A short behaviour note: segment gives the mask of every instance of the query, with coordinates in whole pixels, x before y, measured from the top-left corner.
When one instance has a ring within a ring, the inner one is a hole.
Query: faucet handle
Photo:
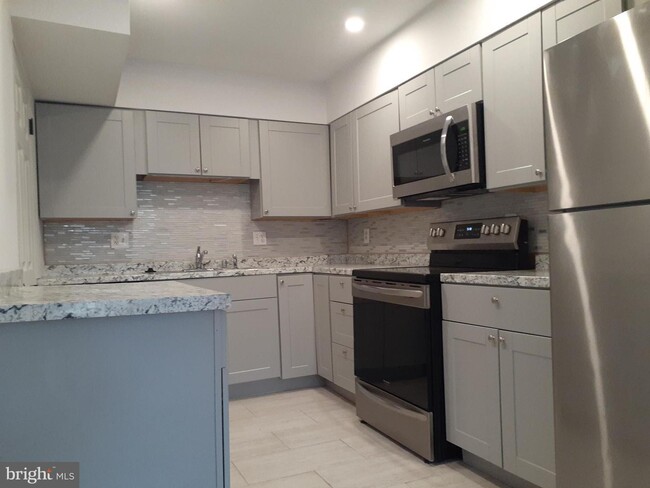
[[[208,254],[208,250],[206,250],[202,251],[203,256],[204,255],[207,255]]]

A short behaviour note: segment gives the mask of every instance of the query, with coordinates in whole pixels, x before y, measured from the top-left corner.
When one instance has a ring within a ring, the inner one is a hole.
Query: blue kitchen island
[[[95,488],[134,487],[229,487],[227,383],[226,362],[226,310],[230,303],[229,295],[175,282],[169,282],[37,287],[11,287],[0,289],[0,461],[80,462],[80,485]]]

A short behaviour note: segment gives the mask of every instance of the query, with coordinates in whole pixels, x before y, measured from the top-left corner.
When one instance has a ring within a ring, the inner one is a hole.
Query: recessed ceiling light
[[[361,18],[357,16],[353,16],[348,18],[345,22],[345,26],[348,31],[352,33],[357,33],[363,30],[365,25],[365,21]]]

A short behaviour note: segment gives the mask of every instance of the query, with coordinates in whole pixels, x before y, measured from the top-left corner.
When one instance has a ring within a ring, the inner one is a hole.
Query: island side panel
[[[218,373],[225,364],[225,311],[182,313],[8,324],[0,325],[0,457],[2,461],[79,461],[81,484],[100,488],[111,488],[117,486],[224,486],[223,450],[227,445],[222,417],[222,378]]]

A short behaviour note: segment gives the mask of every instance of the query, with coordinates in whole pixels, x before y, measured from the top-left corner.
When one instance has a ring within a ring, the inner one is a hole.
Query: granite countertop
[[[5,323],[84,318],[107,317],[201,311],[226,310],[230,304],[230,295],[186,284],[170,281],[154,283],[122,283],[118,284],[42,286],[20,287],[8,287],[0,290],[0,324]]]
[[[510,287],[550,289],[549,270],[518,270],[516,271],[501,271],[485,272],[463,273],[447,273],[441,274],[441,282],[446,283]]]
[[[306,264],[294,266],[282,266],[263,268],[229,268],[209,270],[163,271],[153,273],[135,272],[91,274],[68,274],[57,276],[50,276],[39,279],[39,285],[62,285],[137,282],[158,281],[179,280],[203,278],[268,275],[302,273],[313,273],[343,275],[351,275],[354,269],[385,268],[387,264]]]

